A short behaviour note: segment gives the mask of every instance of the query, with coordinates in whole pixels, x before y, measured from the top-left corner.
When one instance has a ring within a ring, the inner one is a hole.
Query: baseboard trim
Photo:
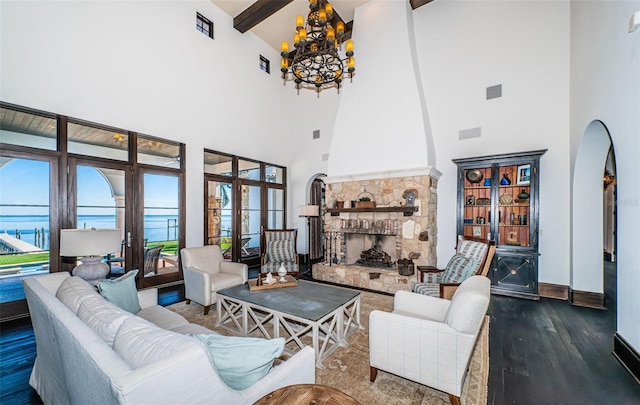
[[[541,297],[548,298],[563,300],[568,300],[569,296],[569,287],[565,285],[561,285],[549,283],[544,283],[542,282],[538,284],[538,292]]]
[[[583,291],[574,290],[570,288],[569,291],[569,299],[572,304],[576,306],[586,307],[590,308],[599,309],[605,309],[604,298],[605,298],[603,293],[597,293],[593,292]]]
[[[614,336],[614,346],[613,355],[630,374],[639,385],[640,383],[640,354],[632,347],[617,333]]]

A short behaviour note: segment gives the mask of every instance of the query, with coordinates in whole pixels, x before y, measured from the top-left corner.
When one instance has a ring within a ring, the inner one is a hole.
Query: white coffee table
[[[360,291],[300,280],[297,286],[256,291],[250,291],[247,286],[242,285],[219,291],[217,302],[218,325],[245,335],[250,335],[256,330],[266,338],[285,337],[285,351],[291,353],[286,345],[292,342],[299,348],[308,345],[309,337],[316,354],[316,367],[322,367],[322,361],[340,346],[347,346],[346,338],[359,329],[363,329],[360,317]]]

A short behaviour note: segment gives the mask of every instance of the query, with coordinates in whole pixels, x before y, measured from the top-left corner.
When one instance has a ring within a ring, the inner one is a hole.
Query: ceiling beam
[[[411,6],[413,10],[414,10],[434,0],[409,0]]]
[[[244,33],[260,23],[294,0],[258,0],[234,18],[234,26],[239,32]]]

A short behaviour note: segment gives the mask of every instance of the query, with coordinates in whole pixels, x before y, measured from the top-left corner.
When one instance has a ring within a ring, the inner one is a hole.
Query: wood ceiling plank
[[[414,10],[434,0],[409,0],[412,8]]]
[[[269,17],[294,0],[258,0],[234,18],[234,26],[239,32],[244,33]]]

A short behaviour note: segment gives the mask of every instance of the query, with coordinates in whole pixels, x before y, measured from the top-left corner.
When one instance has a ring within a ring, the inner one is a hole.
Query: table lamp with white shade
[[[72,275],[80,277],[93,284],[106,277],[110,270],[109,265],[102,262],[103,256],[119,250],[121,245],[121,231],[118,229],[62,229],[60,236],[60,256],[67,257],[79,257],[82,263],[75,267],[72,272]]]

